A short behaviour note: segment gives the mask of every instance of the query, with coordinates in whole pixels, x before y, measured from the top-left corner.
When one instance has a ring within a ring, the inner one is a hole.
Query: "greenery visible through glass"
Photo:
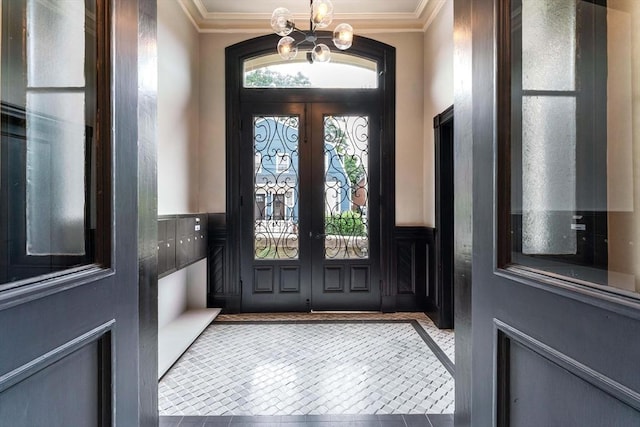
[[[322,64],[318,63],[311,64],[304,60],[283,61],[277,53],[249,59],[244,62],[244,88],[340,88],[363,89],[376,89],[378,85],[378,78],[377,63],[367,59],[347,54],[343,52],[332,52],[332,62]]]
[[[254,116],[253,123],[254,176],[254,257],[259,260],[280,259],[288,260],[299,259],[299,173],[298,169],[299,147],[299,118],[295,116]]]
[[[325,223],[324,227],[325,259],[366,259],[369,255],[369,218],[369,183],[368,179],[369,145],[369,121],[367,116],[326,116],[324,120],[325,186]]]

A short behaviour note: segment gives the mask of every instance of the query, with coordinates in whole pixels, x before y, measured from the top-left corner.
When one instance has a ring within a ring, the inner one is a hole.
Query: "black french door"
[[[372,310],[378,310],[380,306],[380,293],[379,140],[379,113],[368,104],[347,104],[317,103],[289,103],[253,104],[245,108],[242,114],[241,149],[241,250],[242,311]]]

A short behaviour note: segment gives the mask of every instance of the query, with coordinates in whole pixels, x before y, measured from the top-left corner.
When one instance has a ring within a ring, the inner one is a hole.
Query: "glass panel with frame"
[[[299,173],[298,169],[299,149],[299,118],[295,116],[260,116],[253,117],[254,183],[254,259],[259,260],[291,260],[299,258]]]
[[[2,3],[0,40],[1,52],[0,76],[1,120],[0,151],[0,270],[0,289],[10,287],[11,283],[92,263],[94,259],[96,220],[96,180],[97,70],[98,53],[95,0],[79,1],[18,0]]]
[[[339,88],[362,89],[378,89],[378,76],[377,63],[368,59],[346,53],[333,51],[331,62],[322,64],[317,63],[311,64],[304,59],[284,60],[276,53],[252,58],[244,61],[243,84],[244,88]]]
[[[640,2],[629,0],[607,0],[606,4],[597,0],[511,0],[511,59],[510,224],[509,234],[511,241],[510,262],[546,274],[636,297],[640,294],[640,102],[640,56],[634,46],[640,46],[640,29],[636,24],[640,18]]]
[[[339,116],[324,116],[324,156],[325,160],[324,177],[324,197],[325,213],[324,236],[324,259],[367,259],[369,255],[369,222],[368,218],[369,200],[369,118],[365,116]]]

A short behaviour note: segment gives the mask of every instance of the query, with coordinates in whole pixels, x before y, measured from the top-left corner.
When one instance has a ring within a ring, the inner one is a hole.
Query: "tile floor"
[[[441,426],[452,425],[454,404],[453,357],[453,331],[439,331],[428,318],[420,313],[382,314],[378,313],[350,314],[301,313],[297,314],[222,315],[210,326],[161,380],[159,386],[159,402],[162,426],[271,425],[317,425],[408,426],[412,425]]]

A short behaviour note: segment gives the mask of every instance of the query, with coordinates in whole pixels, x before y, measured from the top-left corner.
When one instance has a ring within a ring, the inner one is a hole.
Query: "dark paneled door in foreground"
[[[2,1],[1,16],[0,215],[0,425],[22,427],[139,425],[138,353],[137,178],[137,24],[138,1]]]
[[[458,160],[473,152],[473,229],[472,358],[466,358],[465,348],[457,348],[456,372],[470,372],[472,398],[463,389],[456,400],[457,422],[461,425],[533,426],[640,426],[640,378],[637,361],[640,356],[640,223],[638,190],[640,137],[640,111],[638,107],[640,59],[638,55],[640,2],[623,0],[522,0],[500,1],[456,1],[457,34],[466,34],[464,25],[473,22],[472,41],[460,39],[460,49],[474,64],[460,74],[473,76],[473,97],[461,87],[456,96],[456,153]],[[470,329],[456,320],[457,335]],[[465,206],[457,203],[456,210],[463,211]]]
[[[295,311],[322,310],[374,310],[380,308],[379,263],[379,221],[378,204],[378,131],[377,114],[369,107],[351,106],[347,108],[325,103],[254,105],[243,114],[242,121],[242,237],[242,311],[291,310]]]

